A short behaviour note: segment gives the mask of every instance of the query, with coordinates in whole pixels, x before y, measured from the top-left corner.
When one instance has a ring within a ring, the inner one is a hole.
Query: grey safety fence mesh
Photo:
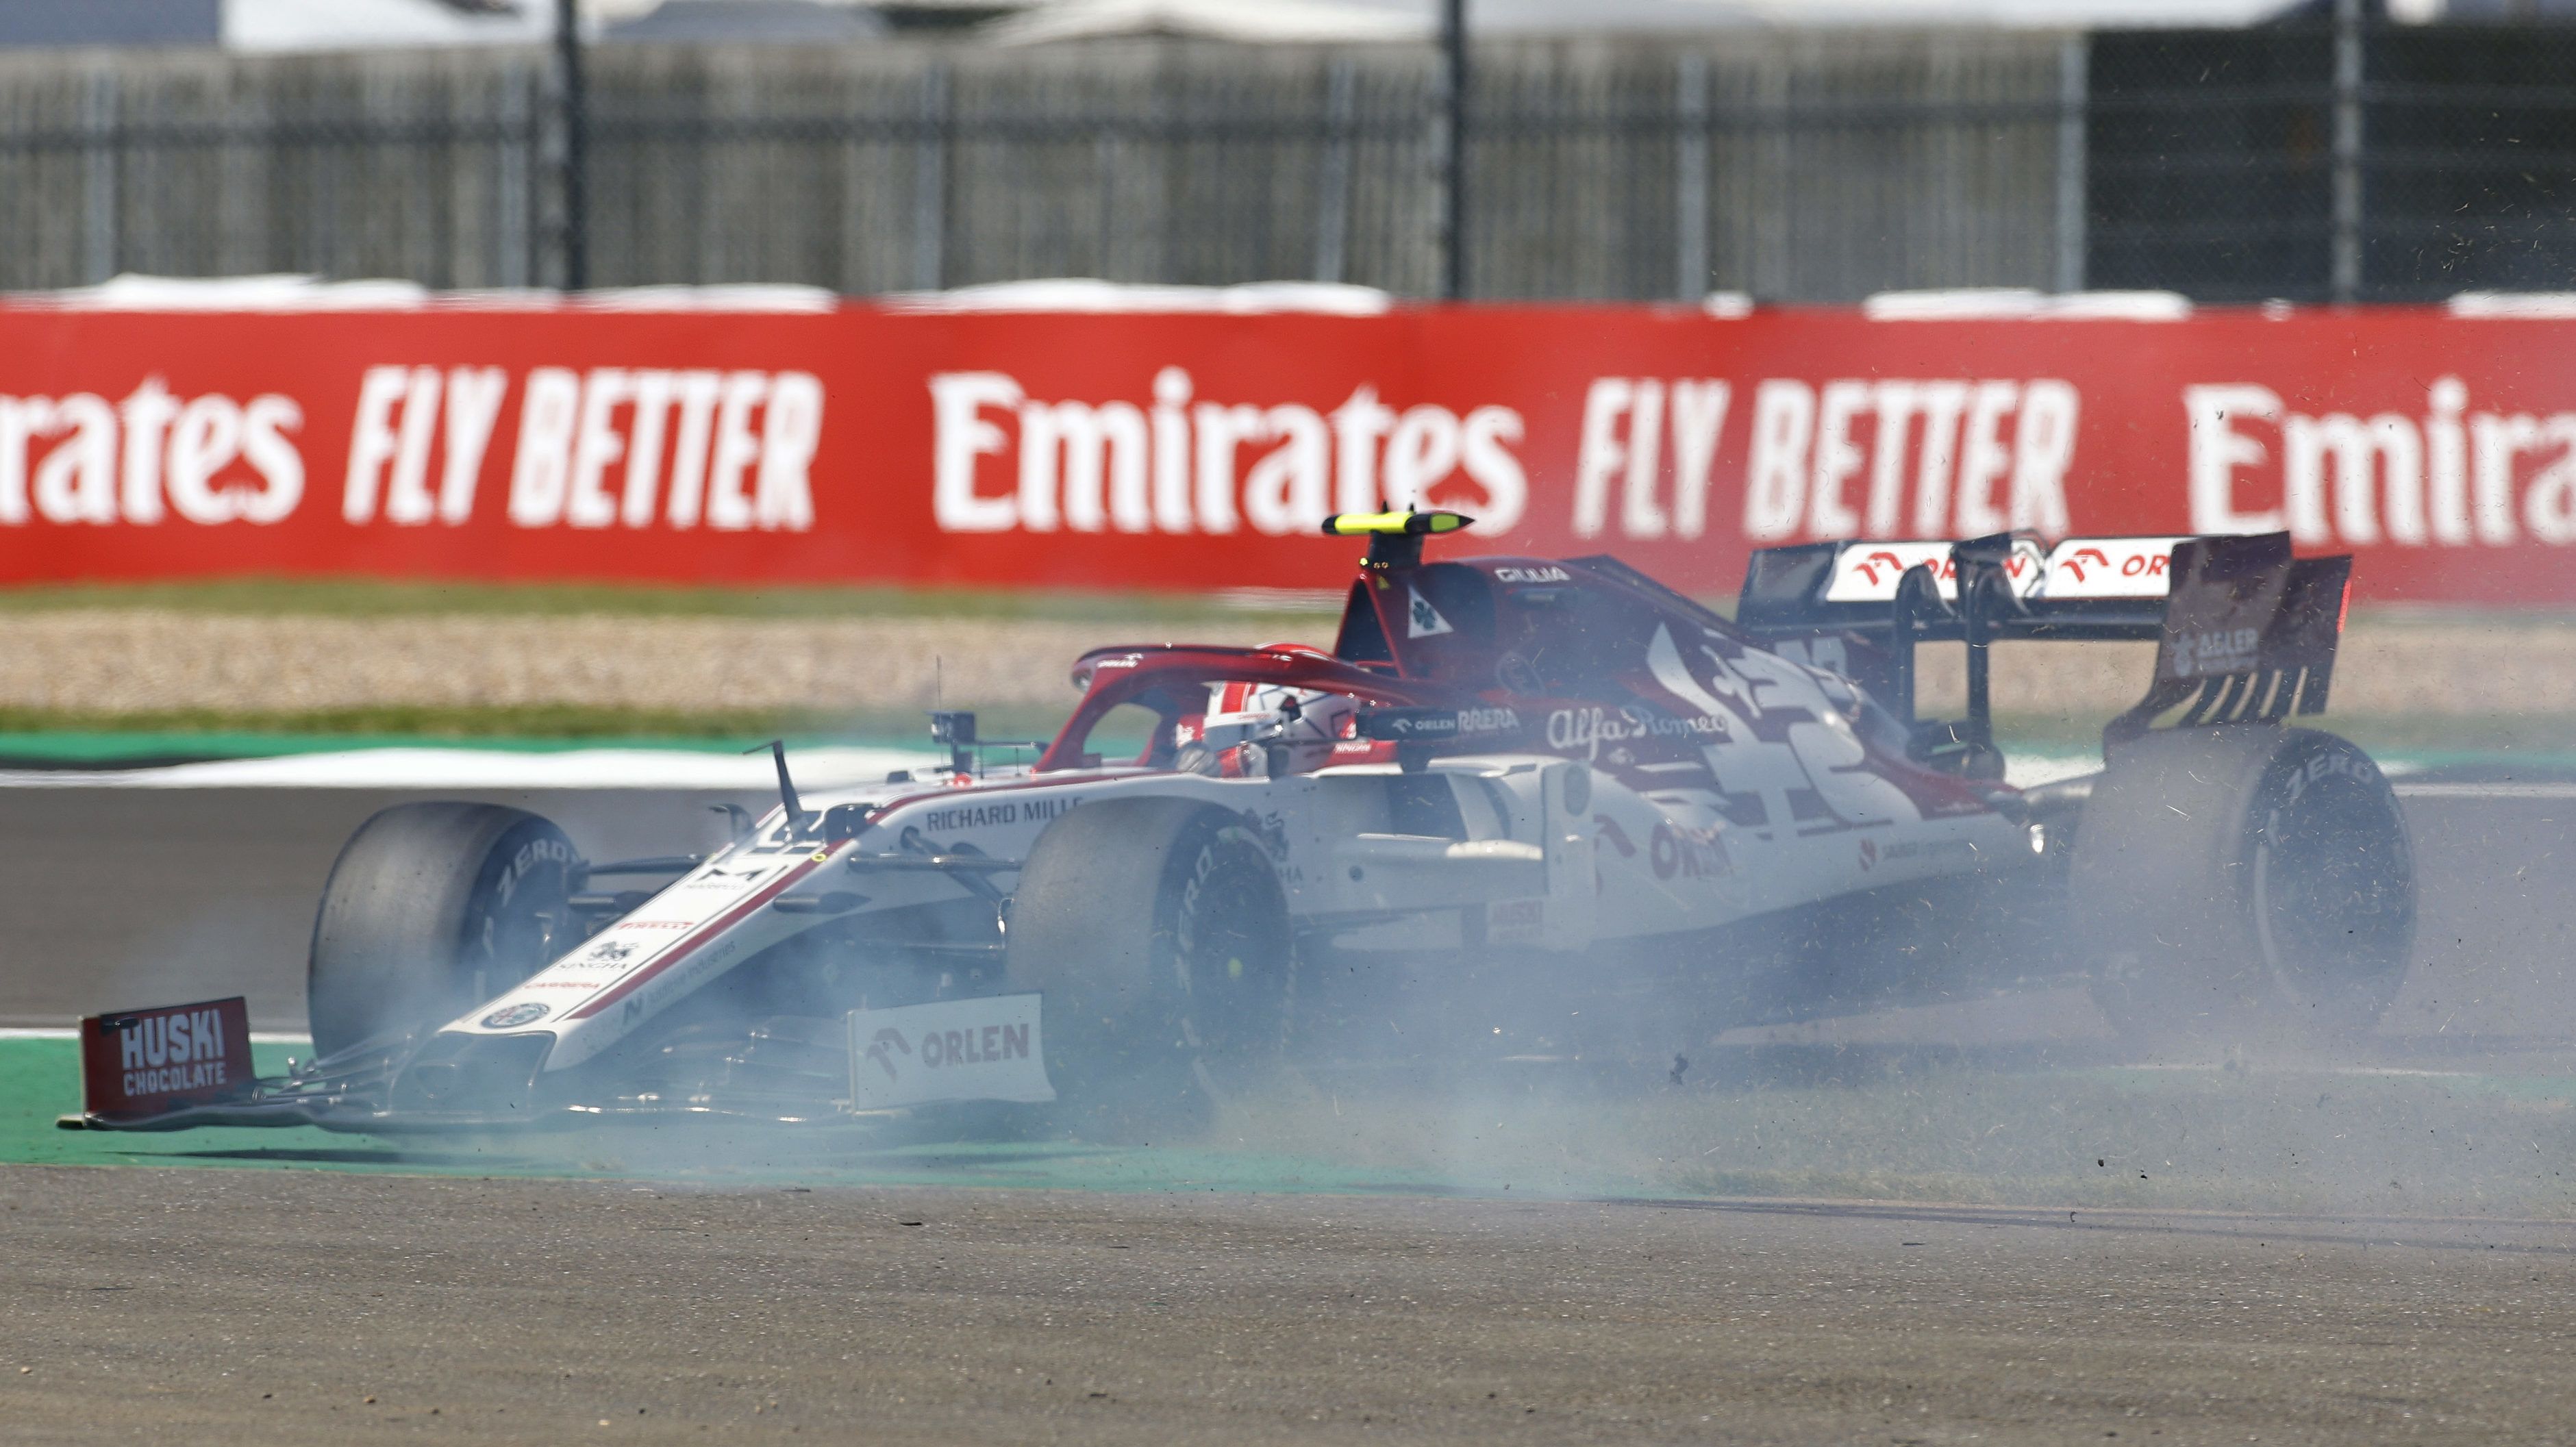
[[[1138,282],[1351,281],[1416,296],[1440,291],[1445,147],[1439,56],[1428,46],[1250,48],[1168,41],[1020,49],[901,43],[822,48],[605,46],[587,62],[587,205],[568,215],[560,173],[567,123],[547,53],[511,50],[264,58],[173,51],[0,57],[0,288],[75,286],[126,270],[183,276],[295,271],[466,288],[554,284],[569,231],[581,228],[593,285],[792,281],[865,294],[1069,274]],[[2550,26],[2372,26],[2341,36],[2328,26],[2079,34],[2014,31],[1766,31],[1708,37],[1495,42],[1478,47],[1466,129],[1468,291],[1490,298],[1659,299],[1735,290],[1773,301],[1839,301],[1892,289],[1981,286],[2165,288],[2209,299],[2400,299],[2574,285],[2563,228],[2576,188],[2576,33]]]

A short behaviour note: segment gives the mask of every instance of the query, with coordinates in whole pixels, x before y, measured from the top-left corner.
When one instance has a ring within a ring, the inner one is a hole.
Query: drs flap
[[[255,1084],[246,1001],[238,996],[214,1001],[85,1017],[80,1024],[86,1112],[105,1118],[135,1118],[187,1107],[247,1099]]]

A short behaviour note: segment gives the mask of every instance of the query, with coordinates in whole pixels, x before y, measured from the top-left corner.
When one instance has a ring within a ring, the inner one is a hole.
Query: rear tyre
[[[1086,804],[1051,825],[1031,851],[1012,902],[1007,935],[1008,971],[1015,986],[1043,992],[1042,1031],[1050,1076],[1074,1118],[1088,1128],[1130,1132],[1200,1124],[1213,1104],[1263,1084],[1281,1060],[1294,999],[1294,954],[1285,898],[1269,853],[1242,815],[1181,799],[1131,799]]]
[[[316,1050],[325,1056],[374,1038],[431,1029],[526,978],[569,941],[567,900],[583,862],[564,832],[541,816],[497,805],[425,801],[396,805],[367,819],[344,846],[324,888],[308,961],[308,1013]]]
[[[2149,733],[2116,749],[2084,810],[2069,875],[2073,934],[2094,964],[2093,998],[2126,1041],[2145,1049],[2268,1038],[2320,1043],[2368,1030],[2397,994],[2411,953],[2415,923],[2413,860],[2403,814],[2386,778],[2365,752],[2337,736],[2313,730],[2235,727]]]

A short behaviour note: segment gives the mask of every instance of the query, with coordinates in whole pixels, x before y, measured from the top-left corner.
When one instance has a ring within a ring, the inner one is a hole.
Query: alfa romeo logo
[[[534,1002],[524,1002],[506,1006],[489,1013],[479,1022],[486,1029],[507,1029],[531,1023],[544,1017],[550,1012],[547,1005]]]

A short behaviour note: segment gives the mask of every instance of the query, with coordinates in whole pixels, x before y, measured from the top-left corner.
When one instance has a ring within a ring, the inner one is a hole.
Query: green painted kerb
[[[69,1038],[0,1039],[0,1162],[55,1165],[202,1166],[451,1175],[663,1180],[703,1185],[952,1185],[1159,1193],[1193,1191],[1284,1193],[1420,1192],[1438,1187],[1429,1176],[1345,1167],[1279,1155],[1189,1149],[1098,1147],[1056,1142],[885,1144],[853,1131],[810,1131],[691,1122],[661,1128],[607,1127],[501,1138],[431,1137],[382,1138],[305,1128],[207,1128],[168,1133],[66,1131],[55,1122],[81,1105],[77,1043]],[[291,1046],[255,1045],[255,1066],[264,1073],[283,1072]]]
[[[20,767],[111,768],[185,760],[250,759],[387,747],[461,749],[482,752],[547,754],[599,749],[653,749],[729,756],[765,742],[765,738],[682,738],[658,735],[558,737],[468,736],[451,737],[415,734],[45,730],[0,733],[0,764]],[[832,737],[789,735],[789,747],[858,746],[927,753],[933,749],[922,736]]]

